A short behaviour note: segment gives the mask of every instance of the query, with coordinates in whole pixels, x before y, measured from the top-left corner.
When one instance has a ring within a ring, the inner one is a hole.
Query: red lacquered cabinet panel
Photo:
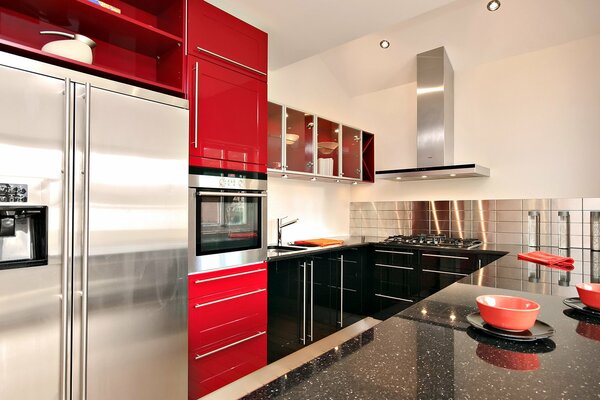
[[[267,263],[263,262],[246,266],[191,275],[188,277],[189,289],[188,295],[189,299],[197,302],[204,303],[221,298],[224,298],[243,293],[253,291],[257,289],[266,288],[267,280]]]
[[[192,275],[188,277],[188,296],[189,398],[196,399],[221,387],[265,365],[267,360],[266,334],[267,324],[267,262]]]
[[[267,340],[266,333],[256,332],[255,334],[238,338],[242,342],[211,354],[205,353],[200,354],[193,352],[189,354],[189,398],[195,400],[252,372],[266,365],[267,349]],[[206,355],[199,359],[195,357]]]
[[[267,51],[268,41],[266,33],[240,20],[212,5],[202,0],[188,0],[188,52],[194,56],[202,53],[198,48],[204,49],[261,72],[267,74]]]
[[[195,333],[189,336],[189,349],[195,349],[200,348],[208,344],[216,343],[220,340],[226,340],[234,337],[244,332],[257,332],[264,331],[267,323],[267,289],[263,288],[228,298],[219,303],[202,303],[190,300],[188,311],[188,328]]]
[[[266,165],[267,159],[267,139],[266,135],[267,113],[267,84],[251,75],[234,70],[224,62],[217,61],[211,62],[202,57],[189,57],[190,137],[190,156],[244,163]]]

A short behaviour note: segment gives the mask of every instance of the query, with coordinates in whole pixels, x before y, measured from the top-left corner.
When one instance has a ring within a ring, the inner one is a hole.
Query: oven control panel
[[[28,201],[28,186],[25,184],[18,184],[0,183],[0,202],[20,202],[24,203]]]

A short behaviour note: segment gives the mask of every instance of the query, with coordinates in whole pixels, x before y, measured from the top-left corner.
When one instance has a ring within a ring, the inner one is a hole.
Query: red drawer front
[[[189,358],[189,398],[195,400],[256,370],[266,365],[267,361],[267,338],[265,333],[248,340],[244,340],[260,333],[256,332],[240,336],[238,340],[242,342],[221,350],[197,360],[195,359],[198,353],[190,351]]]
[[[243,163],[267,165],[267,83],[249,75],[235,71],[221,62],[211,62],[199,57],[189,57],[189,67],[191,74],[188,95],[190,102],[190,156]]]
[[[188,333],[189,349],[204,353],[217,346],[219,342],[228,341],[237,336],[242,332],[252,332],[265,331],[267,324],[267,292],[265,287],[231,297],[202,304],[190,300],[188,311]]]
[[[240,20],[216,7],[201,0],[188,0],[188,53],[196,55],[200,54],[197,48],[202,48],[267,74],[267,55],[268,37],[266,33]]]
[[[246,266],[204,273],[190,275],[188,278],[188,299],[197,303],[204,303],[233,296],[240,294],[250,292],[259,289],[265,289],[267,286],[267,263],[265,262]]]

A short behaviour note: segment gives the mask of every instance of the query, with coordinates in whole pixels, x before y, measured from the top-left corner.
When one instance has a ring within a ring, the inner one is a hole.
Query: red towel
[[[574,265],[575,260],[570,257],[565,257],[544,252],[540,251],[534,251],[536,252],[522,253],[518,253],[518,259],[527,261],[566,271],[571,271],[574,269]]]

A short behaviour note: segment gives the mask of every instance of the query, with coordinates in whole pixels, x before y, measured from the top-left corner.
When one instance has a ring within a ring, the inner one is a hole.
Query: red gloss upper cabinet
[[[256,78],[250,73],[243,73],[222,61],[190,56],[188,65],[189,77],[188,97],[190,101],[190,156],[252,164],[267,165],[267,82]]]
[[[244,68],[267,74],[267,34],[264,32],[202,0],[188,0],[188,51],[189,55],[210,54],[224,58],[239,64]]]

